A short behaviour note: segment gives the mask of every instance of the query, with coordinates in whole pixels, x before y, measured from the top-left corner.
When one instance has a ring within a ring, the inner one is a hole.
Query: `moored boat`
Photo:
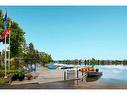
[[[59,67],[55,65],[48,65],[48,69],[53,69],[51,70],[56,69]]]
[[[102,74],[102,72],[87,72],[87,76],[90,77],[94,77],[103,75]]]
[[[94,77],[102,75],[102,72],[99,72],[99,69],[91,68],[87,67],[85,68],[80,68],[79,71],[83,73],[85,72],[87,75],[87,77]]]
[[[71,69],[75,67],[73,67],[61,67],[61,69]]]

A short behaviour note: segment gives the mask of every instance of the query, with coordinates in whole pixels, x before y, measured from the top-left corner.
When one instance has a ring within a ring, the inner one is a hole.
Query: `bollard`
[[[83,74],[85,73],[82,72],[82,77],[83,76]],[[83,81],[83,77],[82,78],[82,82]]]
[[[64,71],[64,80],[66,80],[66,71]]]
[[[79,78],[79,77],[78,74],[79,76],[79,71],[77,69],[77,78]]]
[[[82,71],[82,75],[83,77],[83,73]]]

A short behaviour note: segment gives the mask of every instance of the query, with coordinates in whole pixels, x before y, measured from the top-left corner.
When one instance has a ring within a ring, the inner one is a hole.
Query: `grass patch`
[[[5,84],[7,81],[7,79],[1,78],[0,79],[0,85],[3,84]]]

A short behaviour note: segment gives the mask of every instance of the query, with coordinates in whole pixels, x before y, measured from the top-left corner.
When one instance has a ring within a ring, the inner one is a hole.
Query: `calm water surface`
[[[110,83],[119,84],[117,83],[123,84],[127,84],[127,66],[119,65],[103,65],[105,66],[100,65],[96,65],[95,68],[98,68],[100,72],[103,72],[103,74],[97,81],[104,83]]]
[[[96,81],[99,82],[109,84],[113,83],[111,84],[127,84],[127,66],[123,65],[95,65],[94,68],[98,68],[100,72],[104,73],[103,74],[99,79],[98,77]],[[83,64],[80,65],[76,65],[80,68],[85,67],[89,67]]]

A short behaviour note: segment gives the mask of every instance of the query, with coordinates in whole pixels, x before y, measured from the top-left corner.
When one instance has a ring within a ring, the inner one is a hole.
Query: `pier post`
[[[64,71],[64,80],[66,80],[66,71]]]
[[[83,73],[82,71],[82,75],[83,77]]]
[[[83,76],[83,74],[85,73],[82,72],[82,77]],[[82,78],[82,82],[83,81],[83,77]]]
[[[79,76],[78,77],[79,73],[78,69],[77,68],[77,79]]]

